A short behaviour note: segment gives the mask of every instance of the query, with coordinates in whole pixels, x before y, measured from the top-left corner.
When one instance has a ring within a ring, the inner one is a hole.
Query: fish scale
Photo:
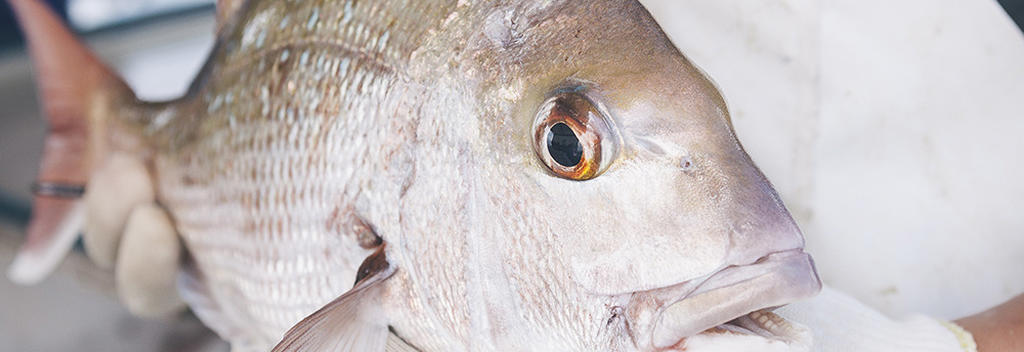
[[[387,114],[378,107],[395,78],[393,69],[413,50],[389,31],[409,31],[413,28],[386,28],[389,22],[382,2],[335,3],[315,2],[257,1],[249,5],[248,13],[229,38],[223,38],[211,60],[218,63],[199,94],[207,110],[200,120],[187,115],[165,125],[158,133],[181,134],[177,129],[197,127],[187,122],[197,121],[199,131],[191,144],[178,146],[184,153],[158,155],[158,171],[162,202],[174,213],[177,226],[213,298],[227,314],[200,311],[200,315],[223,314],[219,318],[253,332],[253,336],[230,336],[257,346],[273,344],[293,323],[350,288],[357,263],[349,259],[366,256],[351,233],[337,233],[326,227],[337,204],[346,204],[364,181],[351,180],[352,170],[361,167],[369,145],[380,145],[379,137],[363,132],[372,131]],[[394,4],[413,12],[417,2]],[[341,6],[343,11],[321,11],[330,6]],[[384,16],[384,21],[365,21]],[[321,13],[336,13],[334,19]],[[195,181],[187,185],[182,179]]]

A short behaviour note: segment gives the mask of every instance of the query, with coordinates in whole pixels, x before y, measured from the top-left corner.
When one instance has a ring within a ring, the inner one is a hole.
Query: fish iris
[[[575,133],[569,126],[564,123],[557,123],[551,127],[548,134],[546,143],[549,154],[554,161],[565,167],[574,167],[580,162],[583,153],[583,149]]]

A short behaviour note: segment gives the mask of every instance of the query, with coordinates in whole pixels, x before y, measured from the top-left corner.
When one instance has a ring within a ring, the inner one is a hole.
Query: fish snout
[[[679,346],[686,338],[697,334],[727,332],[756,335],[771,339],[797,343],[806,338],[806,332],[771,313],[771,309],[814,295],[821,289],[821,283],[810,255],[804,251],[804,239],[802,233],[768,180],[741,150],[738,160],[729,160],[727,168],[715,169],[708,173],[718,176],[720,197],[714,207],[719,228],[728,242],[728,247],[718,267],[705,275],[671,286],[633,293],[627,314],[631,317],[634,337],[640,347],[658,350]]]
[[[793,250],[802,250],[805,244],[803,233],[785,206],[772,184],[737,143],[736,148],[719,157],[722,163],[708,165],[721,190],[718,206],[721,211],[718,215],[723,230],[728,237],[731,246],[722,264],[727,265],[746,265],[762,259],[769,254]]]

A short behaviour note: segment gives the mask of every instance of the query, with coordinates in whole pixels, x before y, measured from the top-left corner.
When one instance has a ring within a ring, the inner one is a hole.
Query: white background
[[[920,312],[948,319],[965,315],[1024,292],[1024,76],[1024,36],[994,0],[792,0],[770,1],[716,0],[701,1],[643,0],[680,49],[719,84],[729,104],[740,140],[776,187],[801,226],[824,281],[891,315]]]

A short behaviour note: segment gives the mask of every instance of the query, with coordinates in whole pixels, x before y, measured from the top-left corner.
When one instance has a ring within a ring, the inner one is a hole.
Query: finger
[[[115,270],[115,277],[118,293],[122,301],[134,315],[151,317],[168,315],[180,309],[185,305],[176,291],[176,278],[180,263],[181,246],[170,218],[162,208],[151,203],[137,206],[130,213],[118,252],[117,264]]]
[[[29,226],[26,241],[22,246],[8,270],[8,277],[15,283],[26,285],[36,284],[41,281],[59,265],[76,240],[84,218],[84,207],[81,200],[71,199],[60,199],[37,196],[33,208],[33,219]]]
[[[90,179],[85,193],[86,215],[83,240],[87,255],[101,268],[109,269],[114,267],[120,237],[124,231],[125,225],[129,215],[133,208],[141,204],[152,203],[154,199],[153,187],[147,171],[142,163],[138,159],[125,155],[113,155]]]

